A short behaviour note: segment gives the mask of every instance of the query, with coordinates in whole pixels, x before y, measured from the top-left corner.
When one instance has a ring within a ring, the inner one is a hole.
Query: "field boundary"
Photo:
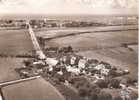
[[[136,29],[131,29],[117,30],[111,30],[97,31],[86,31],[82,32],[70,33],[65,35],[61,35],[48,38],[50,37],[47,38],[43,38],[46,40],[50,40],[60,38],[72,36],[84,34],[90,33],[94,33],[107,32],[114,32],[123,31],[127,31],[138,30],[138,28],[134,28]]]

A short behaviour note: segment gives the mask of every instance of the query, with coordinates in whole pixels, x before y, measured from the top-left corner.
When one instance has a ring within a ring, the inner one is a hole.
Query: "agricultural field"
[[[46,41],[46,44],[52,46],[58,44],[56,45],[63,46],[70,45],[74,47],[74,49],[83,49],[81,50],[94,49],[104,48],[111,47],[115,47],[119,46],[123,43],[131,43],[139,41],[136,39],[138,39],[137,35],[137,31],[124,31],[122,32],[105,32],[93,33],[89,33],[78,35],[71,36],[59,38],[53,39],[49,41]]]
[[[33,46],[31,40],[27,31],[28,30],[0,30],[0,54],[11,55],[20,55],[24,54],[31,53],[33,49]]]
[[[37,36],[45,37],[45,46],[48,47],[59,47],[72,46],[73,50],[79,55],[89,58],[97,59],[98,61],[102,61],[107,62],[111,65],[125,70],[129,70],[130,74],[128,74],[129,77],[137,79],[138,65],[138,33],[136,27],[130,26],[125,26],[120,27],[109,26],[107,27],[101,27],[85,29],[80,28],[60,29],[51,30],[43,31],[45,30],[35,31],[35,32]],[[59,91],[55,90],[55,88],[51,87],[51,83],[47,82],[47,80],[42,79],[38,81],[33,80],[31,84],[30,82],[21,83],[14,85],[7,86],[3,88],[4,95],[8,100],[12,98],[14,100],[20,100],[15,96],[18,95],[21,97],[20,99],[24,99],[24,94],[28,97],[34,100],[42,99],[42,100],[50,97],[51,100],[57,99],[57,96],[52,94],[51,92],[56,91],[54,92],[59,94],[60,91],[66,97],[70,98],[71,95],[74,95],[73,100],[79,97],[77,93],[73,92],[72,88],[63,85],[59,85],[55,86]],[[29,35],[27,31],[28,30],[0,30],[0,54],[13,55],[21,55],[31,53],[33,50],[33,46]],[[0,83],[15,80],[20,79],[19,73],[15,72],[15,68],[22,68],[23,66],[23,60],[27,58],[5,57],[0,57]],[[119,90],[114,90],[112,94],[116,96]],[[14,91],[20,91],[21,88],[22,92],[16,93],[18,92],[11,92]],[[36,95],[37,97],[35,98],[31,95]],[[106,90],[111,93],[110,89]],[[29,87],[30,88],[25,88],[25,87]],[[31,92],[30,94],[28,93]],[[47,95],[44,94],[46,93]]]
[[[87,27],[71,28],[56,28],[50,29],[52,28],[44,29],[38,29],[40,30],[36,29],[33,31],[35,31],[37,36],[42,36],[42,37],[47,39],[52,38],[58,38],[59,36],[74,35],[82,33],[80,34],[86,34],[87,32],[91,33],[98,32],[107,32],[111,31],[109,32],[115,31],[119,31],[123,30],[121,31],[130,30],[135,30],[139,27],[136,25],[128,25],[126,26],[113,26],[97,27]]]
[[[18,83],[4,87],[2,89],[3,94],[5,98],[5,100],[64,100],[63,96],[48,82],[47,82],[42,78],[38,78],[33,80],[24,81],[20,83]]]
[[[7,57],[3,57],[1,58],[0,59],[0,74],[1,72],[0,77],[0,83],[14,80],[19,79],[20,79],[19,74],[13,69],[23,67],[23,63],[21,62],[25,59],[23,58],[13,58]]]
[[[19,55],[23,55],[31,53],[33,49],[33,46],[30,38],[28,32],[27,34],[27,30],[0,30],[0,55],[3,56],[3,55],[10,56],[10,55],[14,56]],[[21,78],[19,76],[15,70],[13,69],[18,68],[19,68],[23,66],[22,63],[23,65],[22,61],[26,58],[5,57],[0,57],[0,74],[1,72],[0,79],[0,83],[3,82],[9,81]]]

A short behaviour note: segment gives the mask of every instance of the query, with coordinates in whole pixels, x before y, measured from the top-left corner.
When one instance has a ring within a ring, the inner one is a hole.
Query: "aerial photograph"
[[[0,100],[139,100],[138,93],[138,27],[139,18],[138,9],[139,4],[138,0],[0,0]]]

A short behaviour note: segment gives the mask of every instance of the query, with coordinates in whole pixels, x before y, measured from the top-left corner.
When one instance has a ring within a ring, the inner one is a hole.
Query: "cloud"
[[[3,13],[36,13],[45,14],[54,13],[58,14],[65,13],[63,14],[72,13],[78,14],[76,13],[94,14],[105,14],[122,13],[136,13],[137,7],[137,0],[1,0],[0,7],[0,11],[1,15]]]

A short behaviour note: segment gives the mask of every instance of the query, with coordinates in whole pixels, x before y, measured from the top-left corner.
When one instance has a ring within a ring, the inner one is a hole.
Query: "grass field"
[[[137,42],[138,40],[137,34],[138,35],[137,31],[123,31],[121,32],[105,32],[93,33],[89,33],[78,35],[66,37],[59,38],[53,39],[49,41],[46,41],[46,44],[52,46],[58,44],[56,45],[63,46],[70,45],[74,47],[74,49],[79,49],[86,50],[91,48],[92,49],[104,48],[109,47],[115,47],[119,46],[123,43],[128,43]]]
[[[20,78],[18,73],[13,69],[18,68],[19,68],[23,66],[23,62],[22,64],[23,58],[16,58],[2,57],[4,58],[0,58],[0,83],[8,81],[15,80]]]
[[[22,54],[31,53],[33,49],[33,46],[31,40],[27,31],[28,30],[0,30],[0,54],[13,55]]]
[[[31,81],[26,81],[19,83],[7,86],[2,88],[2,91],[5,98],[5,100],[64,100],[63,96],[59,93],[57,89],[54,87],[48,82],[42,78],[37,78],[39,79],[29,80]]]
[[[73,28],[63,28],[49,29],[50,28],[46,29],[34,30],[37,36],[41,36],[45,38],[51,38],[59,36],[63,36],[73,34],[73,35],[75,34],[79,34],[77,33],[83,32],[84,35],[84,33],[86,34],[88,32],[93,32],[91,33],[95,32],[99,32],[104,31],[102,32],[108,31],[112,32],[113,31],[118,31],[123,30],[121,31],[130,30],[134,30],[138,28],[138,26],[136,25],[128,25],[126,26],[112,26],[98,27],[83,27],[75,28],[77,27]]]
[[[27,31],[28,30],[0,30],[0,54],[3,55],[1,54],[10,55],[20,55],[28,53],[31,53],[33,49],[33,46],[31,40]],[[22,65],[23,58],[15,58],[5,57],[1,57],[0,60],[0,82],[2,82],[18,79],[19,77],[17,73],[15,72],[14,68],[18,68],[23,66]]]

